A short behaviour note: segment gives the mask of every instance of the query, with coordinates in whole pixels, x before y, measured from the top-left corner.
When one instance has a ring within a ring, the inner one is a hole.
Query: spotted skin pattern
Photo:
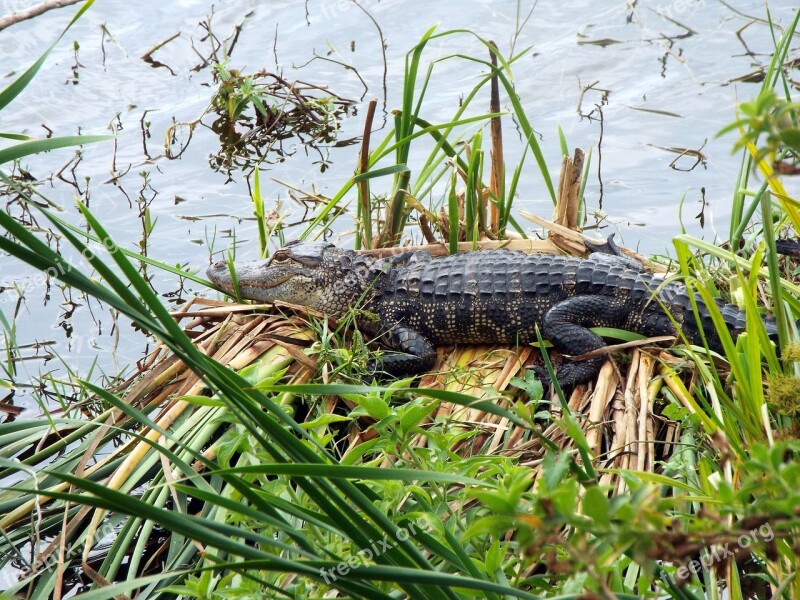
[[[589,327],[616,327],[649,336],[675,335],[674,318],[691,344],[703,344],[685,287],[678,282],[663,283],[628,258],[593,252],[588,259],[497,250],[474,252],[438,258],[422,252],[406,253],[380,260],[322,243],[294,243],[276,252],[271,260],[236,267],[241,293],[246,298],[263,302],[282,301],[306,306],[338,319],[358,305],[362,310],[356,322],[363,333],[377,337],[382,346],[404,353],[385,356],[379,367],[394,376],[418,374],[434,367],[437,344],[528,344],[536,341],[535,327],[562,354],[576,356],[605,347],[605,342]],[[556,373],[560,384],[568,387],[594,377],[606,359],[600,356],[578,361],[565,361]],[[736,306],[718,303],[724,319],[734,337],[745,329],[745,316]],[[722,351],[707,308],[697,296],[701,327],[711,350]],[[227,292],[233,289],[226,262],[209,267],[209,278]],[[767,319],[768,332],[775,336],[775,321]]]

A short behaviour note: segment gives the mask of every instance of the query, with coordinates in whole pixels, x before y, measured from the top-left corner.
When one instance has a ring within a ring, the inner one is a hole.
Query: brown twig
[[[32,7],[13,12],[0,18],[0,31],[22,21],[31,19],[44,13],[51,10],[79,3],[85,0],[47,0]]]
[[[166,39],[152,47],[149,51],[142,55],[140,58],[146,62],[152,62],[152,55],[157,51],[166,45],[180,36],[181,32],[177,32],[172,35]]]
[[[360,10],[371,20],[377,31],[381,48],[383,65],[382,84],[383,96],[382,109],[384,118],[382,127],[386,125],[387,117],[387,100],[388,96],[387,87],[388,63],[386,53],[387,44],[382,30],[378,22],[370,12],[356,0],[351,0],[359,10]],[[356,70],[356,75],[360,76]]]
[[[663,336],[658,336],[611,345],[607,345],[580,355],[571,356],[572,360],[579,361],[585,360],[599,356],[606,355],[619,350],[633,348],[637,348],[643,346],[657,344],[664,342],[674,342],[677,338],[672,335],[667,335]]]

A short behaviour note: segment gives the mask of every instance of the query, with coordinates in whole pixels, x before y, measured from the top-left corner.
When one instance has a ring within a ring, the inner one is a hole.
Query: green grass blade
[[[365,180],[384,176],[410,172],[409,167],[404,164],[396,164],[388,167],[377,169],[372,169],[366,172],[354,176],[352,180],[355,183]]]
[[[16,160],[29,155],[36,154],[62,148],[110,140],[115,136],[107,135],[88,135],[86,136],[70,136],[31,141],[19,144],[0,150],[0,164],[2,164]]]
[[[457,187],[457,172],[454,168],[451,177],[448,195],[448,218],[449,222],[448,226],[449,246],[449,253],[452,255],[457,254],[458,250],[459,233],[460,225],[458,203],[456,185]]]

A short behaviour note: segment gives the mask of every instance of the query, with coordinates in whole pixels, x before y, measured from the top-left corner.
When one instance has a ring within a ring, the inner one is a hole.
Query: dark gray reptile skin
[[[620,328],[648,336],[677,335],[667,308],[691,344],[703,344],[685,286],[653,277],[629,259],[595,252],[587,259],[546,255],[533,255],[502,250],[475,252],[433,259],[426,253],[405,253],[381,261],[327,244],[292,244],[274,254],[272,260],[236,266],[243,297],[263,302],[282,301],[308,306],[334,317],[342,317],[350,307],[360,306],[363,312],[356,319],[363,333],[379,337],[382,346],[405,353],[385,356],[381,368],[392,376],[421,373],[433,367],[436,356],[434,346],[444,344],[527,344],[536,341],[536,326],[561,354],[577,356],[605,346],[604,340],[587,328],[600,326]],[[556,375],[562,385],[572,385],[594,377],[605,359],[601,356],[581,361],[564,361]],[[735,306],[719,303],[723,318],[734,337],[745,329],[745,314]],[[697,297],[701,325],[711,350],[722,351],[706,305]],[[218,263],[209,267],[209,278],[228,292],[233,288],[226,263]],[[769,335],[776,335],[774,320],[766,319]]]

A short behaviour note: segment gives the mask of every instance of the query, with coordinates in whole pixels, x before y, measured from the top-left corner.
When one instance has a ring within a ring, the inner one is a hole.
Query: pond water
[[[164,145],[171,125],[200,119],[216,89],[207,60],[215,38],[232,49],[229,66],[249,74],[264,68],[287,79],[327,85],[338,95],[356,100],[357,115],[343,121],[339,140],[360,136],[367,100],[379,98],[374,141],[386,135],[387,111],[399,106],[405,54],[434,23],[442,30],[462,29],[496,41],[504,54],[533,45],[532,51],[513,65],[515,86],[536,132],[555,181],[560,166],[559,125],[571,147],[593,148],[592,172],[585,191],[589,209],[603,215],[603,234],[618,231],[624,243],[647,253],[666,252],[679,228],[679,203],[684,199],[682,221],[687,230],[712,241],[723,238],[740,159],[730,154],[735,137],[714,137],[735,115],[735,103],[755,96],[758,84],[744,82],[768,61],[772,43],[761,2],[726,3],[715,0],[586,0],[568,3],[465,0],[456,4],[415,0],[313,1],[229,1],[213,6],[208,1],[138,2],[107,0],[94,5],[56,47],[32,85],[2,113],[0,130],[44,137],[50,130],[56,135],[116,133],[116,142],[85,146],[78,161],[71,149],[23,160],[23,168],[41,183],[39,189],[68,221],[82,225],[74,200],[86,201],[120,246],[139,252],[143,235],[142,208],[146,205],[155,224],[147,238],[147,255],[165,262],[204,271],[211,252],[220,253],[236,240],[239,256],[254,257],[258,251],[248,184],[241,171],[227,175],[209,168],[209,156],[219,152],[218,135],[199,124],[179,160],[166,159]],[[149,346],[147,338],[97,304],[51,282],[49,288],[31,270],[7,256],[0,256],[0,311],[15,328],[19,352],[14,361],[15,404],[36,411],[37,395],[30,392],[42,373],[63,379],[69,372],[91,378],[118,373],[139,359]],[[293,222],[304,212],[272,178],[332,196],[354,171],[359,145],[329,148],[327,169],[321,173],[319,153],[299,149],[285,161],[262,168],[262,193],[270,209],[277,200]],[[0,54],[6,83],[25,69],[52,43],[75,12],[73,7],[51,12],[0,32]],[[433,123],[451,120],[461,98],[483,74],[479,65],[453,59],[438,63],[420,116]],[[515,206],[549,218],[552,206],[535,165],[529,160]],[[431,42],[424,63],[456,53],[486,56],[476,38],[466,33]],[[189,284],[180,292],[176,276],[150,268],[153,285],[170,304],[204,290]],[[505,119],[506,162],[515,164],[523,148],[510,118]],[[773,19],[786,24],[796,8],[787,0],[769,3]],[[703,151],[704,162],[694,165],[695,159],[665,150],[676,147]],[[6,14],[29,3],[0,0],[0,13]],[[186,143],[186,128],[182,128],[173,149]],[[426,158],[424,143],[410,165]],[[166,40],[147,62],[141,57]],[[6,208],[21,217],[19,205]]]

